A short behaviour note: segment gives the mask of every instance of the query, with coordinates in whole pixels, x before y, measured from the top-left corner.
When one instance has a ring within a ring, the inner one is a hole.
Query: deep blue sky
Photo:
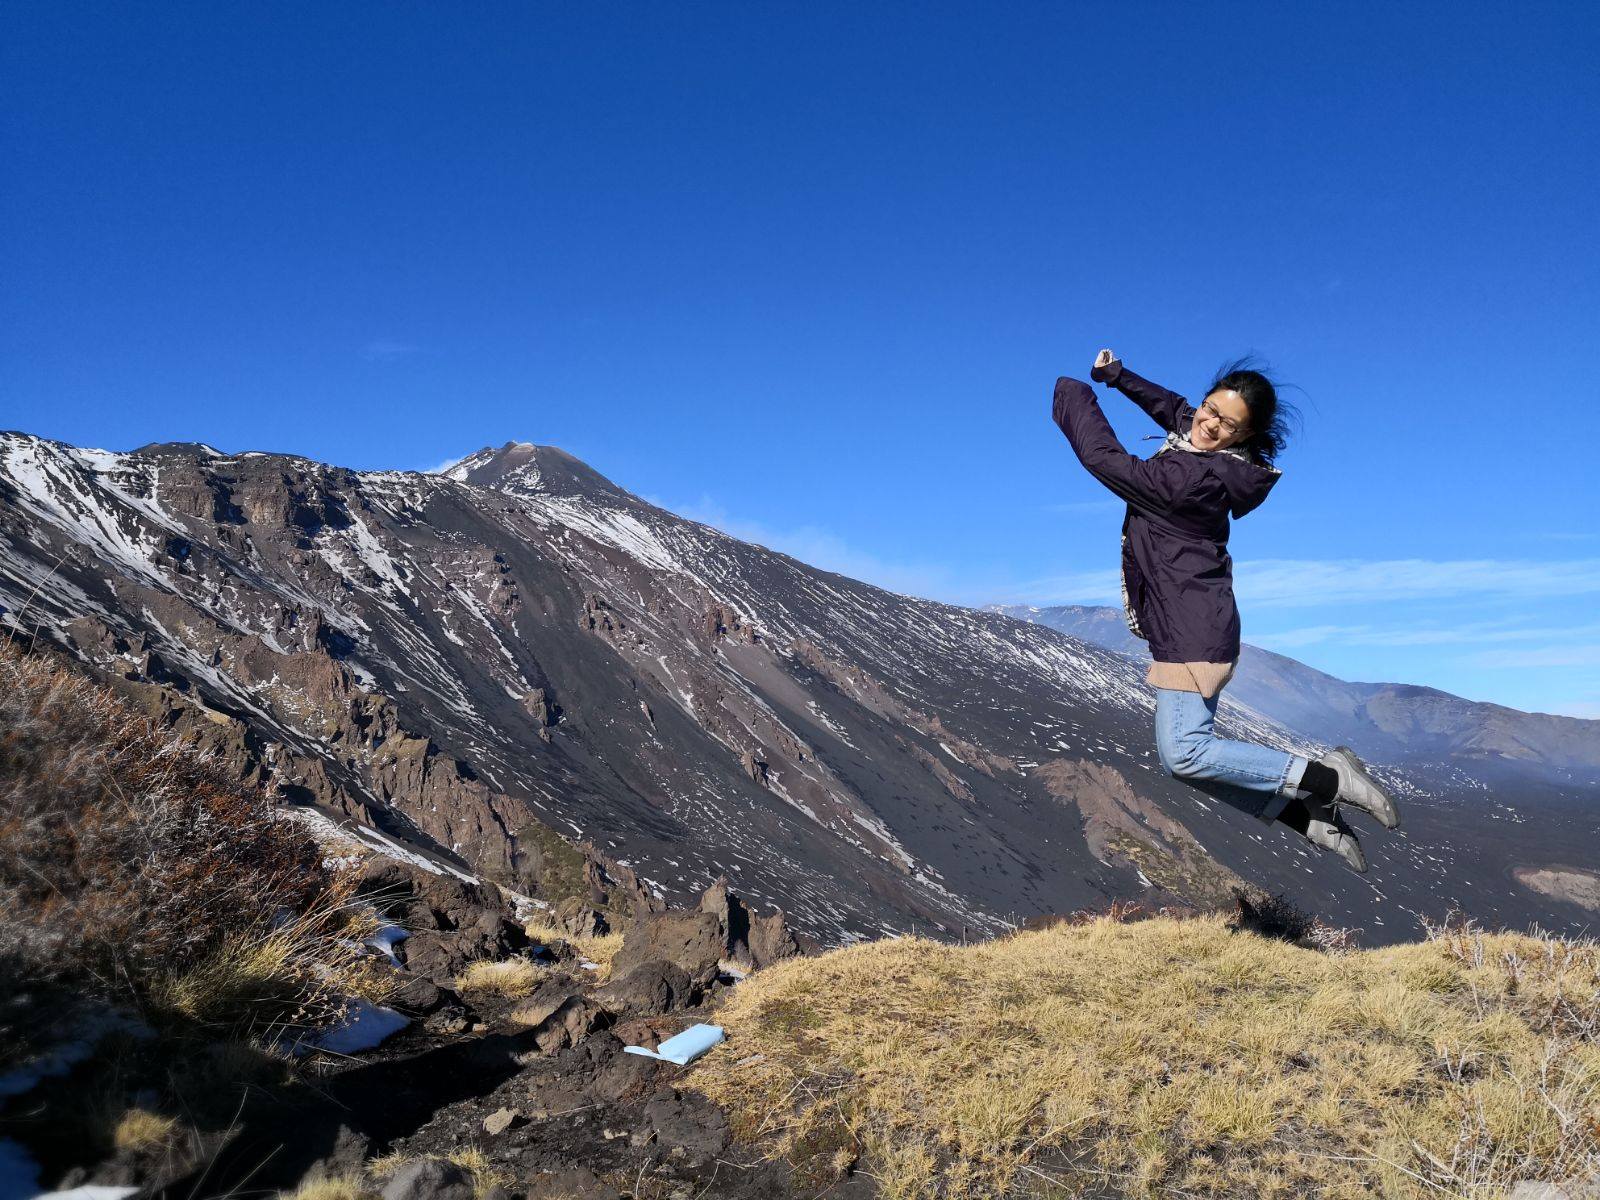
[[[308,3],[122,5],[11,1],[0,12],[0,425],[114,450],[171,439],[300,453],[360,468],[423,468],[509,438],[561,445],[654,500],[876,583],[956,601],[1114,601],[1119,517],[1048,420],[1051,385],[1109,344],[1137,371],[1197,399],[1223,359],[1254,349],[1291,383],[1305,419],[1270,502],[1236,527],[1232,544],[1246,637],[1350,678],[1411,680],[1527,708],[1600,716],[1600,485],[1597,481],[1600,138],[1600,24],[1591,5],[538,4]],[[1114,394],[1106,405],[1131,446],[1154,427]]]

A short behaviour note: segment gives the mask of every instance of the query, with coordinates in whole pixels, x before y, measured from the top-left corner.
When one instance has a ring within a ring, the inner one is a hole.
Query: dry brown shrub
[[[1360,930],[1330,925],[1314,915],[1304,911],[1282,894],[1272,894],[1251,886],[1237,886],[1232,889],[1233,906],[1229,913],[1229,927],[1237,931],[1246,931],[1304,947],[1335,953],[1347,952],[1357,948]]]
[[[316,1009],[305,1001],[337,984],[337,974],[315,969],[319,946],[333,950],[341,941],[341,886],[322,865],[320,849],[298,827],[275,816],[270,796],[227,779],[211,762],[157,728],[104,687],[71,669],[57,655],[0,641],[0,912],[0,971],[23,989],[47,995],[52,988],[124,1002],[158,1013],[178,980],[204,973],[252,948],[270,945],[281,969],[258,993],[237,997],[246,1009],[264,1000],[259,1016],[278,1021],[287,1010]],[[242,1015],[212,1005],[205,1019],[225,1023]],[[304,935],[294,947],[282,944],[297,929]],[[0,1029],[0,1057],[12,1048]]]

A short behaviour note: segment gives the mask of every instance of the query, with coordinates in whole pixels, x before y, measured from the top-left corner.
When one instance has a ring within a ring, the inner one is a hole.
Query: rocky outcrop
[[[637,1016],[656,1013],[670,1013],[697,1003],[704,991],[683,968],[672,962],[664,960],[652,960],[639,963],[619,976],[614,963],[612,971],[613,977],[596,995],[609,1010],[623,1016]]]
[[[446,1159],[426,1158],[403,1164],[382,1188],[381,1200],[474,1200],[475,1188],[472,1176],[462,1167]]]
[[[537,687],[528,692],[522,699],[521,704],[533,722],[540,738],[547,743],[551,740],[551,729],[558,722],[560,715],[559,706],[553,703],[544,687]]]
[[[582,872],[583,883],[591,904],[597,907],[630,916],[667,911],[666,901],[643,881],[633,868],[600,857],[591,843],[579,847],[583,855]]]
[[[612,970],[622,976],[644,963],[664,961],[681,968],[693,983],[703,987],[717,978],[719,964],[727,952],[727,934],[715,913],[696,911],[670,911],[663,913],[642,915],[626,933],[623,947],[613,960]]]
[[[1600,911],[1600,873],[1580,868],[1551,866],[1541,868],[1519,867],[1513,869],[1513,874],[1517,881],[1532,890],[1595,911]]]
[[[596,1030],[609,1026],[613,1015],[607,1007],[588,995],[573,991],[540,1010],[525,1006],[516,1013],[516,1021],[527,1028],[527,1035],[534,1043],[539,1053],[548,1055],[575,1045]]]
[[[504,900],[492,885],[473,884],[445,874],[432,875],[376,855],[361,868],[360,893],[378,905],[387,915],[411,933],[396,949],[408,970],[443,988],[450,987],[470,963],[502,959],[532,947],[522,927],[510,919]]]
[[[748,623],[730,606],[720,603],[714,603],[706,611],[703,622],[703,632],[708,641],[723,637],[748,644],[754,644],[761,640],[754,626]]]
[[[724,875],[713,883],[700,898],[699,910],[716,916],[722,935],[723,958],[747,971],[761,968],[783,959],[818,951],[815,942],[805,948],[798,937],[788,928],[781,908],[767,915],[756,914],[738,897],[729,890],[729,882]]]
[[[861,668],[838,661],[808,639],[798,639],[791,648],[796,658],[869,709],[897,724],[908,725],[943,745],[954,758],[974,770],[991,778],[1002,772],[1021,773],[1013,758],[991,752],[949,730],[940,716],[923,712],[898,698],[880,681]]]
[[[609,932],[610,925],[604,914],[579,897],[570,897],[558,903],[554,911],[554,922],[557,928],[575,937],[591,937],[602,936]]]
[[[1103,861],[1119,861],[1139,871],[1152,884],[1177,899],[1203,898],[1209,903],[1224,904],[1242,881],[1210,856],[1185,825],[1134,791],[1125,777],[1111,767],[1085,760],[1057,759],[1041,765],[1033,774],[1053,798],[1075,805],[1083,820],[1083,836],[1095,856]]]

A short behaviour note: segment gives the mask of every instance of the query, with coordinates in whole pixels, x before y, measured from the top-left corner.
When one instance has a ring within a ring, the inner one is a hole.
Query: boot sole
[[[1361,849],[1358,840],[1356,844],[1356,852],[1360,865],[1354,862],[1337,848],[1323,845],[1302,833],[1303,839],[1321,853],[1327,854],[1337,858],[1350,869],[1360,874],[1364,874],[1368,871],[1364,853]]]
[[[1389,804],[1394,813],[1394,819],[1392,823],[1379,814],[1342,797],[1336,802],[1370,815],[1387,829],[1391,830],[1399,828],[1401,823],[1399,810],[1392,797],[1388,797]],[[1371,774],[1365,763],[1359,758],[1351,748],[1344,746],[1336,746],[1335,751],[1342,752],[1361,774],[1368,785],[1387,797],[1387,795]]]
[[[1363,855],[1358,864],[1335,848],[1321,846],[1316,843],[1310,843],[1321,852],[1328,854],[1336,858],[1348,868],[1359,874],[1367,874],[1367,864]]]

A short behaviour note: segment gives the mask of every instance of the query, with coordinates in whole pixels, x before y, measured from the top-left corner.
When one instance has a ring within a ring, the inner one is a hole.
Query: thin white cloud
[[[1600,668],[1600,643],[1584,644],[1561,643],[1537,648],[1522,648],[1485,651],[1468,656],[1464,661],[1473,666],[1492,668],[1528,669],[1537,668]]]
[[[421,347],[391,339],[380,339],[367,342],[361,349],[361,356],[369,361],[390,361],[412,355],[420,352]]]
[[[1557,561],[1513,560],[1258,560],[1235,565],[1235,588],[1242,604],[1289,607],[1395,602],[1414,599],[1435,601],[1469,596],[1535,600],[1600,593],[1600,558]]]
[[[1267,649],[1280,651],[1331,642],[1346,642],[1366,631],[1366,627],[1326,624],[1263,634],[1252,632],[1247,641]]]
[[[441,474],[462,462],[474,452],[469,453],[446,460],[435,466],[422,468],[423,473],[434,474]]]
[[[1103,569],[1050,576],[1023,582],[1003,592],[998,603],[1048,606],[1056,604],[1105,604],[1120,603],[1120,569]]]
[[[1581,640],[1600,636],[1600,623],[1568,627],[1518,626],[1508,620],[1490,622],[1473,622],[1447,627],[1417,627],[1409,625],[1392,628],[1376,627],[1368,624],[1356,625],[1325,624],[1262,634],[1252,632],[1249,641],[1270,649],[1283,649],[1331,642],[1347,645],[1390,647],[1544,641]]]

